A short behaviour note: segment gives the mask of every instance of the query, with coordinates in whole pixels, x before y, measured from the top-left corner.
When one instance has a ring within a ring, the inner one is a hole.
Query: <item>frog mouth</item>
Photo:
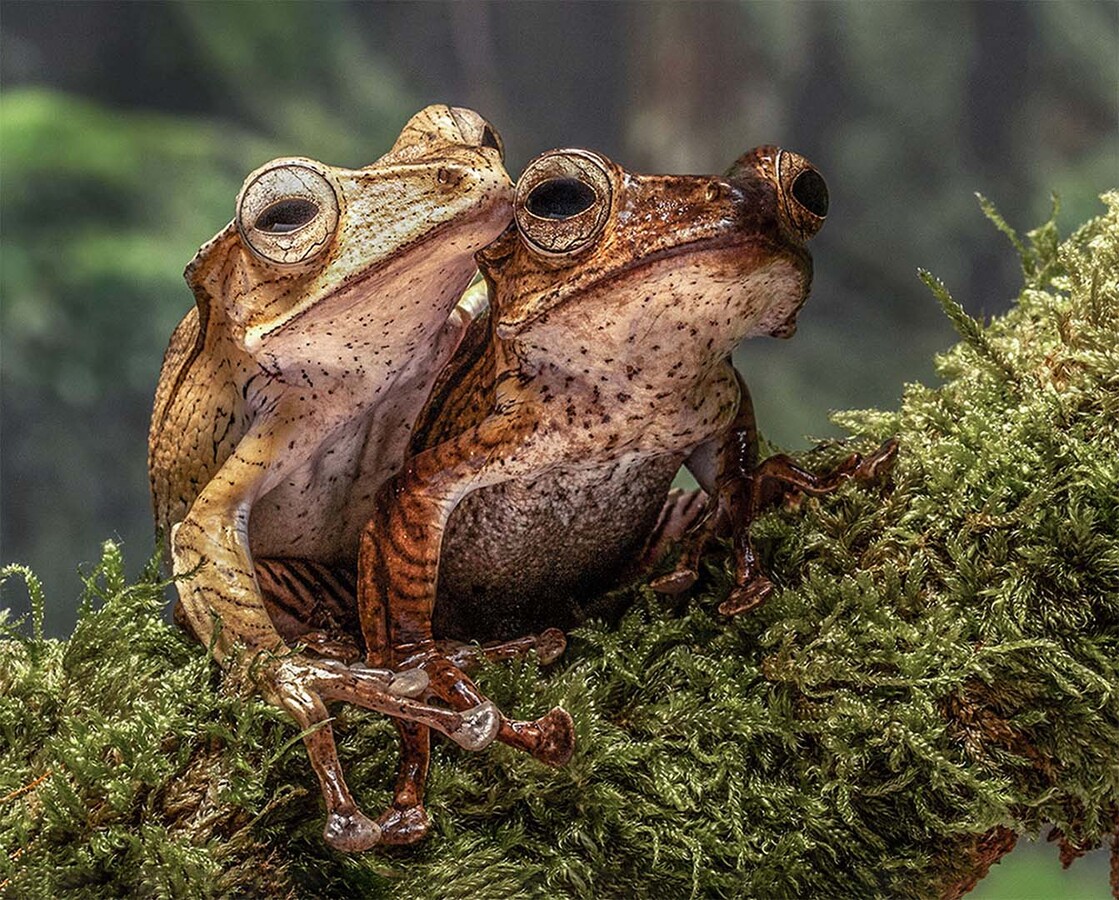
[[[784,263],[791,273],[799,273],[800,287],[795,305],[791,312],[793,319],[808,296],[812,275],[812,259],[807,249],[736,229],[730,229],[720,234],[702,237],[657,250],[609,271],[594,273],[583,281],[576,277],[562,282],[543,295],[516,297],[496,305],[502,310],[496,325],[498,337],[512,339],[536,322],[569,303],[579,304],[581,296],[593,293],[603,295],[616,291],[619,296],[630,293],[628,283],[643,284],[654,279],[657,269],[671,271],[680,267],[681,260],[700,261],[699,270],[708,273],[717,268],[730,273],[720,280],[740,281],[744,291],[751,288],[752,274],[774,263]],[[788,321],[790,313],[786,302],[784,312],[771,327],[778,330]]]

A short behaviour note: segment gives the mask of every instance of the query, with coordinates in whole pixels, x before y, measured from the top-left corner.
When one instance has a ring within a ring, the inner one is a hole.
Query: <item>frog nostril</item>
[[[283,234],[295,231],[312,221],[319,213],[319,206],[311,200],[304,198],[288,198],[272,204],[262,211],[255,221],[253,227],[260,231],[273,234]]]
[[[809,168],[800,173],[794,181],[791,190],[792,195],[802,207],[812,214],[820,218],[826,217],[828,211],[829,199],[825,181],[819,173]]]
[[[525,203],[526,209],[537,218],[553,219],[569,218],[585,211],[593,206],[597,198],[594,189],[579,179],[567,177],[547,179],[532,190]]]

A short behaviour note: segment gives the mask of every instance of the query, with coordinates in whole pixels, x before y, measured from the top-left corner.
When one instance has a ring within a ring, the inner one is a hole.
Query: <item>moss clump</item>
[[[1109,194],[1108,211],[1061,244],[1052,222],[1020,241],[1025,287],[1015,309],[986,326],[970,318],[934,280],[927,279],[963,340],[939,360],[943,387],[910,386],[897,413],[866,411],[836,417],[862,445],[897,433],[903,449],[887,493],[857,487],[772,513],[754,531],[779,589],[759,612],[727,624],[713,612],[729,585],[722,555],[712,554],[705,579],[684,609],[673,609],[640,586],[629,591],[633,605],[617,628],[583,627],[561,665],[544,677],[530,661],[484,670],[479,682],[509,712],[534,715],[559,702],[575,715],[580,749],[568,767],[552,772],[500,745],[475,756],[442,745],[435,755],[428,797],[436,832],[418,848],[345,858],[320,843],[321,802],[299,741],[281,714],[217,677],[202,653],[162,622],[163,587],[153,567],[138,585],[127,586],[113,545],[89,579],[80,624],[67,642],[45,640],[37,630],[44,599],[31,576],[32,635],[5,623],[0,660],[0,880],[15,896],[352,896],[515,897],[544,896],[921,896],[962,893],[1021,835],[1055,824],[1070,856],[1115,832],[1119,798],[1119,194]],[[341,708],[337,727],[351,785],[371,813],[387,802],[396,758],[390,723],[359,711]],[[847,451],[836,444],[805,455],[817,466]]]

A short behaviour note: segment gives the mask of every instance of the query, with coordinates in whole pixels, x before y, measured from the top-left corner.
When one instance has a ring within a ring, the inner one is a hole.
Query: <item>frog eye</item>
[[[559,256],[577,253],[588,248],[601,233],[609,216],[613,190],[606,162],[594,154],[581,150],[559,150],[545,154],[530,162],[517,184],[514,202],[514,213],[519,233],[532,248],[545,255]]]
[[[828,212],[829,198],[826,183],[821,175],[805,158],[794,152],[781,150],[776,156],[776,172],[779,190],[784,196],[786,213],[794,228],[806,239],[815,234],[822,226]]]
[[[480,145],[483,147],[497,150],[501,161],[504,162],[505,156],[505,152],[503,142],[499,134],[490,125],[486,124],[483,129]]]
[[[809,168],[797,175],[792,184],[791,193],[794,199],[805,209],[813,215],[823,219],[827,215],[829,198],[825,181],[816,170]]]
[[[322,253],[331,243],[338,226],[339,204],[335,188],[312,160],[275,160],[248,177],[238,200],[237,226],[242,239],[255,254],[269,263],[282,266],[293,266],[308,262]]]

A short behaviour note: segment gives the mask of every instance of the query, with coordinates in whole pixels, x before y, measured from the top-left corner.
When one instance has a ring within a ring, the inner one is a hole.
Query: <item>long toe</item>
[[[348,813],[334,812],[328,814],[323,836],[327,844],[340,851],[352,853],[365,851],[381,841],[382,833],[377,823],[367,817],[358,810],[354,809]]]
[[[698,576],[695,571],[688,569],[678,569],[652,581],[650,585],[654,591],[664,594],[678,594],[690,588],[696,583]]]
[[[746,584],[733,590],[726,600],[721,603],[718,608],[719,613],[728,617],[738,616],[761,606],[773,590],[773,584],[769,579],[759,575]]]
[[[535,650],[538,661],[541,665],[549,665],[558,659],[565,652],[567,643],[565,634],[558,628],[547,628],[539,634],[536,640]]]

